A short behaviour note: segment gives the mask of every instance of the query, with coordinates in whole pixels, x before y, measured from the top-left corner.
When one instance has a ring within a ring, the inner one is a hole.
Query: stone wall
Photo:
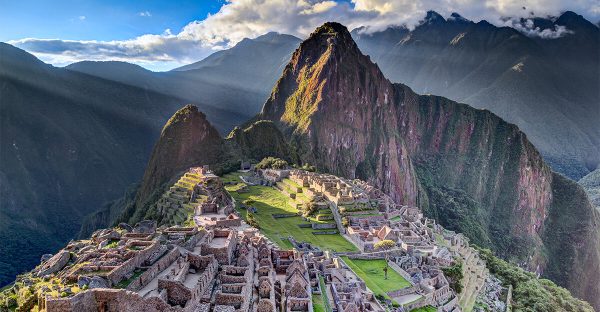
[[[157,241],[153,241],[152,245],[151,245],[145,249],[139,251],[135,256],[128,260],[118,267],[109,272],[106,277],[112,285],[115,285],[136,269],[137,267],[141,267],[144,262],[155,252],[160,248],[160,243]]]
[[[178,248],[173,248],[168,254],[164,256],[157,261],[135,280],[128,285],[126,289],[133,291],[137,290],[145,286],[161,272],[168,268],[180,255],[180,252]]]

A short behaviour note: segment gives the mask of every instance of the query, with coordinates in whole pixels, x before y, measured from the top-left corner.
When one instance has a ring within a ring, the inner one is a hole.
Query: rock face
[[[525,265],[530,269],[554,277],[556,282],[571,289],[597,306],[597,299],[582,290],[586,286],[593,288],[599,275],[598,236],[599,217],[590,210],[586,197],[552,199],[566,187],[544,162],[538,152],[519,129],[487,111],[480,110],[439,97],[418,95],[405,85],[391,83],[368,57],[361,53],[345,27],[336,23],[327,23],[320,27],[297,49],[263,108],[259,118],[271,120],[281,129],[300,160],[316,165],[321,170],[348,177],[357,177],[370,181],[404,204],[421,206],[429,216],[435,217],[445,226],[465,233],[477,243],[492,248],[503,257]],[[590,239],[585,244],[563,249],[551,247],[570,243],[575,239]],[[577,223],[583,225],[580,232],[566,223],[572,216],[586,218]],[[580,276],[578,286],[574,286],[575,269],[584,267],[590,276]],[[564,260],[559,264],[556,260],[558,255]],[[559,242],[550,242],[549,236]]]

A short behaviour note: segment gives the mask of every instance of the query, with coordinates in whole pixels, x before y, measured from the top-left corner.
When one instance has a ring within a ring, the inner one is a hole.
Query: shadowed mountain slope
[[[8,44],[0,43],[0,241],[0,286],[12,280],[15,275],[38,264],[41,254],[53,252],[77,233],[83,217],[99,209],[107,202],[120,197],[127,188],[141,177],[156,136],[171,114],[185,104],[184,100],[128,85],[48,65],[29,54]],[[222,127],[229,117],[229,113],[213,107],[198,104],[214,123]]]

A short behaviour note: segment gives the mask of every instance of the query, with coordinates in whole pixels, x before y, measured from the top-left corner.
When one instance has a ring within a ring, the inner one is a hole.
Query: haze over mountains
[[[279,76],[283,67],[301,40],[293,36],[269,33],[254,39],[245,39],[230,49],[217,52],[198,62],[175,69],[169,72],[151,72],[136,65],[120,62],[81,62],[72,64],[66,67],[73,70],[178,97],[194,103],[198,102],[227,111],[244,118],[239,120],[234,124],[230,123],[225,127],[217,127],[221,133],[225,134],[236,125],[256,114],[264,102],[272,86]]]
[[[52,252],[77,233],[83,217],[100,209],[105,203],[122,195],[131,184],[139,181],[149,157],[152,146],[169,116],[187,103],[194,103],[222,135],[259,112],[301,40],[292,36],[270,33],[255,39],[244,40],[231,49],[216,53],[201,61],[169,72],[155,73],[135,65],[119,62],[79,62],[62,69],[44,64],[26,52],[5,44],[0,45],[1,142],[0,151],[0,239],[8,243],[0,246],[0,286],[11,280],[15,274],[37,263],[42,253]],[[377,63],[386,77],[395,82],[403,82],[417,92],[439,94],[481,108],[486,108],[520,127],[556,170],[576,179],[597,167],[600,144],[598,93],[598,27],[568,11],[558,19],[534,19],[537,26],[550,29],[555,25],[564,25],[570,32],[557,39],[544,39],[528,37],[511,28],[499,28],[485,22],[473,23],[456,17],[446,20],[432,13],[413,31],[395,27],[372,35],[354,31],[353,36],[361,50]],[[385,171],[374,161],[360,166],[364,178],[377,171],[385,179]],[[495,228],[493,223],[481,236],[484,240],[499,233],[515,235],[515,229]],[[429,185],[441,198],[459,192],[454,189],[436,189],[440,185]],[[569,209],[552,209],[540,204],[554,213],[552,222],[570,213]],[[497,212],[477,211],[469,220],[480,221]],[[535,233],[536,244],[553,238]],[[550,273],[558,275],[561,267],[550,263]],[[573,276],[558,276],[565,284],[572,284]],[[486,197],[496,193],[479,190],[475,197]],[[558,177],[553,182],[573,187],[570,182]],[[433,212],[443,214],[449,211],[431,208]],[[21,233],[22,240],[11,237],[16,232]],[[405,185],[415,185],[415,181],[405,180]],[[552,245],[553,252],[565,246]],[[462,197],[467,205],[472,198]],[[498,246],[504,251],[511,246]]]

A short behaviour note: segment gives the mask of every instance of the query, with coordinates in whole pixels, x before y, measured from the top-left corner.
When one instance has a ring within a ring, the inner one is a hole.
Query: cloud
[[[566,10],[572,10],[581,14],[592,21],[600,18],[600,4],[595,0],[564,1],[560,0],[486,0],[425,0],[421,1],[407,0],[352,0],[348,2],[338,2],[330,0],[228,0],[216,13],[208,15],[205,19],[191,22],[175,34],[168,30],[161,34],[149,34],[128,40],[116,41],[79,41],[36,39],[30,38],[8,42],[35,54],[43,60],[55,64],[64,64],[87,59],[96,60],[120,60],[143,64],[167,63],[183,64],[198,60],[215,51],[233,46],[244,38],[253,38],[271,31],[290,34],[303,38],[309,34],[318,26],[327,21],[339,21],[351,29],[361,26],[367,26],[370,31],[382,29],[391,25],[402,25],[412,28],[422,20],[428,10],[434,10],[447,18],[453,12],[457,12],[468,19],[476,21],[484,19],[495,25],[513,27],[530,36],[554,38],[570,32],[562,26],[552,29],[539,29],[528,23],[517,22],[524,18],[535,16],[555,16]],[[150,12],[144,11],[137,14],[141,16],[151,16]]]
[[[153,15],[148,11],[141,11],[143,12],[139,12],[138,15],[138,16],[145,17],[150,17]]]
[[[82,15],[77,17],[79,18],[78,19],[82,21],[86,19],[86,16]]]
[[[560,25],[554,25],[554,27],[543,29],[539,27],[535,27],[534,22],[530,19],[521,19],[509,18],[505,20],[505,25],[516,29],[527,36],[532,37],[538,37],[546,39],[554,39],[559,38],[567,34],[573,33],[573,31],[569,30],[564,26]]]

